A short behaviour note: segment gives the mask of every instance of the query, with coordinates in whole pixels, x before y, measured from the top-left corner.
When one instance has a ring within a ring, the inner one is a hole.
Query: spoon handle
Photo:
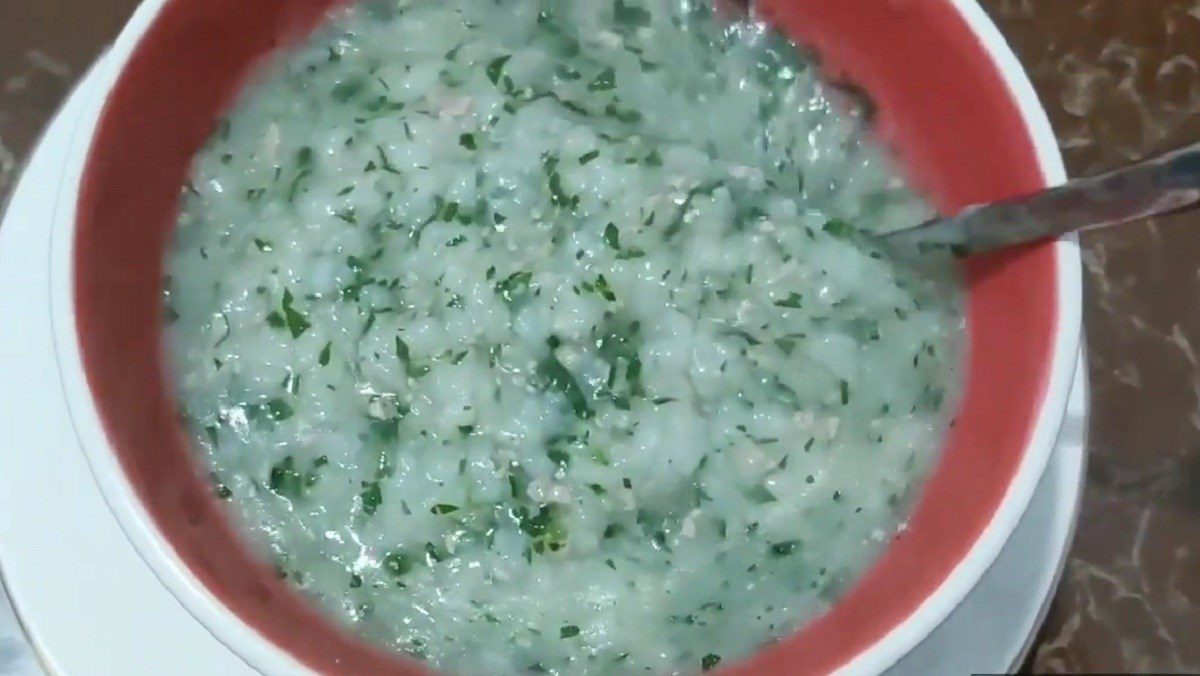
[[[967,208],[955,216],[930,220],[920,225],[886,234],[882,238],[899,249],[950,248],[960,254],[980,253],[1000,248],[1112,225],[1193,208],[1200,204],[1200,143],[1146,161],[1094,176],[1070,181],[1061,186],[1020,198]]]

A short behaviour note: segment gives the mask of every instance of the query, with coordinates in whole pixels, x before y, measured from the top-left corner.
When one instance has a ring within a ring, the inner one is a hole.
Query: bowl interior
[[[73,255],[74,310],[84,374],[107,439],[138,499],[178,561],[235,615],[303,664],[322,672],[420,673],[421,667],[369,647],[333,627],[243,547],[192,458],[164,374],[160,291],[163,257],[190,162],[247,75],[262,58],[306,34],[338,0],[167,0],[132,54],[108,98],[87,159],[78,203]],[[1041,244],[968,262],[968,348],[963,402],[941,457],[916,504],[908,527],[842,600],[795,635],[727,671],[752,673],[803,673],[836,669],[883,639],[934,593],[973,547],[1003,501],[1019,470],[1046,394],[1060,312],[1055,247]],[[877,106],[877,131],[895,150],[909,176],[945,210],[1034,190],[1046,185],[1030,133],[995,61],[950,0],[896,3],[877,0],[760,0],[759,6],[776,24],[818,52],[828,77],[864,88]]]

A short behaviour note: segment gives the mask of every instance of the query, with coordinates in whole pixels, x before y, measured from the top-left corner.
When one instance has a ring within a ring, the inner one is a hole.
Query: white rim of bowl
[[[135,492],[109,442],[86,380],[74,312],[73,251],[79,192],[88,157],[107,99],[141,39],[169,0],[143,0],[106,54],[98,80],[96,99],[81,116],[75,140],[69,152],[51,235],[51,320],[57,358],[69,416],[93,474],[105,500],[138,553],[156,577],[203,626],[215,638],[254,669],[281,676],[315,672],[262,635],[224,605],[193,573],[158,529]]]
[[[836,674],[880,673],[895,663],[947,618],[992,564],[1028,506],[1038,482],[1046,468],[1060,429],[1076,367],[1082,323],[1082,292],[1081,261],[1077,236],[1071,235],[1055,242],[1057,310],[1056,327],[1044,395],[1021,461],[996,512],[969,551],[937,589],[925,599],[917,609],[882,638],[836,670]],[[1019,109],[1046,183],[1051,186],[1066,182],[1067,174],[1050,121],[1024,68],[997,27],[976,0],[947,0],[965,21],[994,64]]]
[[[133,489],[109,443],[85,378],[74,314],[73,253],[77,200],[82,175],[104,105],[117,79],[146,32],[168,0],[145,0],[137,9],[108,52],[99,77],[102,94],[80,119],[77,137],[69,155],[54,221],[51,250],[51,312],[55,349],[72,424],[103,496],[126,534],[155,575],[215,638],[253,667],[270,674],[314,673],[229,610],[187,567],[157,528]],[[841,674],[880,673],[894,664],[947,618],[994,561],[1027,507],[1050,456],[1062,420],[1075,368],[1081,328],[1081,263],[1077,238],[1070,236],[1055,243],[1057,308],[1055,333],[1045,394],[1021,461],[996,512],[963,559],[918,608],[883,637],[835,670]],[[1039,168],[1049,186],[1066,181],[1066,172],[1050,122],[1023,67],[999,31],[976,0],[945,0],[962,17],[994,64],[1018,108],[1036,152]]]

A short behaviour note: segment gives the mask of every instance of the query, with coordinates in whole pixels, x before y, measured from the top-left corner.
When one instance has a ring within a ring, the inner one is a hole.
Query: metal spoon
[[[882,240],[898,251],[923,251],[933,248],[948,248],[959,254],[973,254],[1123,223],[1146,217],[1168,214],[1197,207],[1200,203],[1200,143],[1139,163],[1095,176],[1073,180],[1061,186],[1020,198],[967,208],[955,216],[936,218],[921,224],[881,235]]]

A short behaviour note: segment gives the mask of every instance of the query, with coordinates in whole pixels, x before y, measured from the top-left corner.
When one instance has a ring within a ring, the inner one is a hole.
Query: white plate
[[[0,571],[40,663],[51,673],[124,675],[133,673],[210,674],[251,674],[252,670],[217,640],[177,602],[137,554],[106,505],[70,425],[58,377],[50,329],[48,263],[50,231],[62,168],[82,106],[93,100],[94,72],[78,87],[46,133],[19,184],[0,229],[0,314],[14,330],[0,332],[0,429],[5,430],[0,451]],[[1061,570],[1072,531],[1083,472],[1087,389],[1082,368],[1078,368],[1066,419],[1053,457],[1028,509],[994,565],[943,624],[890,671],[893,675],[1008,671],[1019,662],[1041,620]],[[0,674],[4,672],[4,613],[0,607]],[[34,660],[17,658],[13,665],[35,674]]]
[[[52,346],[49,310],[49,234],[63,165],[82,106],[96,100],[92,87],[101,62],[71,96],[47,132],[18,185],[0,231],[0,313],[9,329],[0,332],[0,559],[5,586],[42,664],[50,673],[91,675],[170,674],[174,675],[253,674],[249,667],[212,637],[157,580],[129,543],[102,497],[69,420]]]
[[[1089,391],[1086,374],[1086,361],[1081,351],[1063,423],[1053,455],[1020,522],[991,568],[941,626],[887,672],[896,676],[939,674],[995,673],[1014,670],[1021,665],[1045,616],[1065,565],[1079,507],[1086,460],[1086,438]]]

